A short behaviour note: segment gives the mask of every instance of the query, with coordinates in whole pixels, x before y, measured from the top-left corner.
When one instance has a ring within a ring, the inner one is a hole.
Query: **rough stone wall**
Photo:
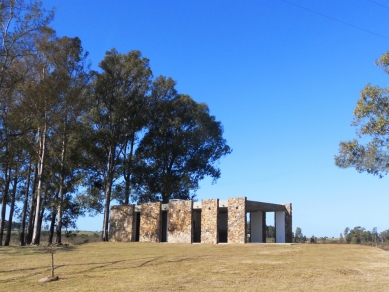
[[[119,241],[134,241],[134,230],[135,226],[134,221],[134,205],[121,205],[119,206],[113,206],[110,211],[110,224],[109,235],[110,241],[114,242]]]
[[[285,242],[288,243],[292,243],[293,234],[292,225],[292,204],[290,203],[288,204],[284,204],[285,208],[286,208],[285,217]]]
[[[181,200],[179,201],[169,201],[168,220],[168,243],[192,243],[192,212],[193,200]]]
[[[201,221],[201,243],[205,243],[218,244],[218,228],[217,224],[218,220],[218,205],[219,199],[210,199],[208,200],[202,200]]]
[[[228,201],[228,243],[246,243],[246,197],[239,197],[237,198],[229,198]]]
[[[146,203],[141,205],[140,226],[139,242],[160,242],[161,234],[161,205],[160,201],[155,203]]]

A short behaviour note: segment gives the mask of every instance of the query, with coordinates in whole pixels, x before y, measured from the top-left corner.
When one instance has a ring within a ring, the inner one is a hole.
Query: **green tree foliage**
[[[203,103],[197,103],[189,95],[178,94],[174,88],[174,81],[160,76],[154,82],[152,95],[154,106],[147,130],[136,151],[137,166],[135,179],[140,202],[159,201],[166,203],[171,199],[191,199],[194,192],[198,189],[200,180],[207,176],[211,177],[215,182],[220,176],[220,169],[215,165],[221,157],[231,153],[231,150],[222,136],[223,130],[221,123],[217,121],[214,116],[210,115],[208,106]]]
[[[86,120],[92,130],[92,138],[95,145],[91,145],[90,153],[95,156],[92,159],[99,167],[95,169],[100,173],[100,177],[104,196],[104,209],[103,240],[108,241],[109,208],[112,197],[112,192],[123,154],[130,138],[134,139],[132,134],[138,129],[141,128],[138,115],[136,113],[139,106],[144,104],[145,95],[149,88],[151,73],[148,59],[142,57],[140,51],[133,51],[126,54],[120,54],[114,49],[106,53],[106,55],[99,65],[102,71],[101,73],[96,73],[91,89],[93,101],[93,105],[88,115]]]
[[[377,238],[382,244],[386,243],[387,245],[389,242],[389,229],[387,230],[386,230],[380,233],[377,237]]]
[[[348,227],[346,227],[343,233],[344,234],[344,238],[347,238],[348,232],[349,234],[350,228]]]
[[[50,22],[53,17],[53,11],[46,12],[42,7],[41,3],[37,1],[32,1],[28,3],[22,0],[5,0],[0,2],[0,112],[0,143],[1,147],[0,156],[0,175],[3,182],[1,218],[0,227],[0,245],[2,245],[3,231],[5,216],[5,208],[9,200],[8,196],[10,180],[15,179],[12,177],[10,161],[19,160],[11,156],[16,153],[13,149],[15,145],[12,144],[15,139],[25,134],[24,128],[20,126],[24,118],[17,109],[19,95],[18,90],[19,86],[25,82],[31,73],[31,68],[30,64],[27,60],[37,52],[36,40],[41,34],[42,29]]]
[[[2,245],[8,207],[8,221],[12,222],[18,214],[18,201],[22,201],[20,244],[39,244],[42,225],[49,229],[49,245],[53,242],[54,230],[56,229],[56,243],[61,244],[62,229],[74,228],[77,217],[91,211],[104,213],[103,240],[108,240],[109,209],[112,200],[127,204],[131,201],[167,201],[174,198],[185,199],[193,198],[201,180],[207,176],[216,181],[220,176],[220,170],[217,166],[218,160],[232,151],[223,138],[223,127],[210,112],[206,104],[195,102],[190,96],[176,93],[174,79],[159,77],[153,81],[149,61],[137,50],[122,55],[114,49],[108,52],[99,65],[99,72],[91,72],[87,62],[87,55],[78,38],[58,37],[53,29],[47,26],[53,16],[52,11],[45,12],[40,2],[30,2],[27,6],[23,0],[0,0],[0,196],[1,202],[0,245]],[[11,226],[8,227],[5,243],[9,244]],[[136,196],[129,198],[134,191]]]
[[[384,233],[388,231],[381,232],[379,235],[375,226],[372,230],[372,231],[367,230],[361,226],[357,226],[350,230],[349,231],[345,237],[346,243],[357,244],[365,244],[367,243],[376,245],[378,241],[381,241],[382,243],[387,242],[389,238],[386,238],[386,233]]]
[[[275,238],[276,234],[275,233],[275,226],[268,225],[267,227],[266,225],[266,238]]]
[[[306,236],[303,235],[302,230],[300,227],[296,227],[296,230],[294,236],[294,242],[299,243],[304,243],[306,240]]]
[[[335,164],[342,168],[353,167],[359,172],[365,172],[382,177],[388,173],[389,167],[389,154],[388,150],[389,144],[389,88],[384,88],[367,84],[364,89],[360,92],[360,98],[354,111],[354,120],[351,124],[357,128],[356,132],[359,139],[340,143],[339,155],[335,156]],[[375,63],[387,73],[389,73],[389,52],[387,52]]]

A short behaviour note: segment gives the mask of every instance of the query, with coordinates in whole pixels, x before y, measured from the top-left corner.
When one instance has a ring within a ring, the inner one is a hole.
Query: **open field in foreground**
[[[230,245],[128,243],[104,243],[100,242],[68,247],[55,253],[55,273],[61,279],[47,283],[38,283],[39,279],[50,275],[51,254],[42,254],[38,247],[0,247],[0,291],[128,291],[157,290],[161,291],[184,290],[273,291],[277,290],[298,291],[389,291],[389,253],[378,248],[355,245],[287,245],[265,244]]]

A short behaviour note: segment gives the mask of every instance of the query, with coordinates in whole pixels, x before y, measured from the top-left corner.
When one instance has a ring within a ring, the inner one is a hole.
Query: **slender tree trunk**
[[[31,170],[31,159],[29,162],[28,170],[26,187],[24,200],[21,224],[20,236],[19,243],[21,246],[25,246],[26,243],[25,238],[26,221],[29,193],[30,182]]]
[[[30,208],[27,233],[26,239],[26,243],[27,245],[31,244],[32,240],[33,228],[33,223],[35,220],[35,211],[36,205],[35,207],[36,199],[36,191],[37,177],[38,167],[38,163],[36,163],[35,166],[34,173],[34,177],[32,189],[32,193],[30,203]]]
[[[114,157],[113,159],[115,148],[111,146],[110,152],[108,156],[107,173],[107,178],[105,188],[105,201],[104,216],[104,220],[102,236],[102,240],[104,241],[108,241],[109,239],[108,228],[109,230],[109,212],[110,208],[111,194],[113,178],[113,174],[114,164],[113,166]]]
[[[6,237],[4,246],[9,246],[11,237],[12,226],[14,209],[15,203],[16,194],[17,184],[17,177],[15,173],[15,175],[13,185],[13,190],[11,200],[11,204],[9,214],[8,225]]]
[[[41,234],[43,218],[45,210],[45,209],[42,205],[41,210],[39,216],[38,228],[37,239],[37,243],[35,244],[39,245],[40,243]]]
[[[54,254],[53,256],[54,252],[52,250],[51,255],[51,277],[55,278],[54,277]]]
[[[41,202],[42,198],[41,198],[43,179],[44,164],[46,148],[46,136],[47,126],[45,123],[44,129],[41,135],[40,140],[40,151],[39,160],[38,179],[38,185],[36,203],[36,209],[34,227],[32,242],[32,244],[39,244],[40,230],[39,222],[43,220],[40,217],[41,206]]]
[[[48,243],[50,245],[52,245],[54,232],[55,227],[56,213],[55,209],[53,206],[52,212],[50,226],[50,230],[49,234]]]
[[[64,129],[64,133],[62,139],[62,147],[61,160],[60,181],[59,199],[58,206],[57,231],[56,229],[56,244],[60,245],[62,244],[61,239],[62,220],[63,210],[63,205],[64,185],[64,167],[66,155],[66,148],[67,144],[66,137],[66,121],[65,119]]]
[[[126,160],[128,161],[126,166],[124,170],[125,188],[125,201],[124,203],[128,205],[129,203],[130,196],[131,190],[131,180],[132,164],[133,152],[135,135],[136,134],[132,133],[130,148],[129,158],[125,157],[125,162]]]
[[[1,216],[0,227],[0,246],[2,246],[4,232],[5,224],[6,207],[7,205],[8,196],[10,181],[10,170],[7,165],[5,172],[5,188],[3,193],[2,202]]]

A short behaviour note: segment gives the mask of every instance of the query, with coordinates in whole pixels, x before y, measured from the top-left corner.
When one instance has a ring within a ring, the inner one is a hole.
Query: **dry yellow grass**
[[[239,291],[383,291],[389,291],[389,253],[377,248],[355,245],[286,245],[264,244],[229,245],[127,243],[92,243],[71,247],[55,254],[55,274],[59,276],[59,281],[38,284],[38,279],[50,275],[50,254],[40,254],[37,247],[0,247],[0,291],[153,291],[192,290],[203,291],[216,290]]]

